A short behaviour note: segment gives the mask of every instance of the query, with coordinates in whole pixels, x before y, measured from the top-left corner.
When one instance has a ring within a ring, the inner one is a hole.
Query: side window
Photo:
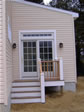
[[[10,20],[8,16],[8,38],[11,44],[12,40],[12,36],[11,31]]]

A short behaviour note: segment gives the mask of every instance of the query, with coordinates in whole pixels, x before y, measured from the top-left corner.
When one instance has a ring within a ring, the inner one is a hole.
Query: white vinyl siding
[[[11,88],[12,80],[12,37],[11,40],[9,38],[11,37],[8,37],[12,35],[9,35],[8,29],[8,25],[9,23],[11,28],[11,12],[12,14],[11,9],[12,5],[10,0],[7,0],[6,3],[6,93],[7,97],[6,101],[7,99],[7,104],[11,102],[8,102],[10,97]],[[8,23],[8,16],[9,18],[10,21]]]
[[[4,104],[8,105],[8,100],[10,96],[11,85],[12,79],[12,45],[9,40],[8,37],[8,24],[7,17],[9,16],[11,19],[11,2],[7,0],[5,0],[7,1],[3,0],[3,3],[2,0],[0,0],[0,103],[4,103]],[[3,17],[5,16],[6,18]],[[4,36],[5,34],[5,38]]]
[[[13,79],[18,79],[20,78],[19,65],[19,31],[22,30],[56,30],[57,48],[57,54],[58,58],[61,57],[63,58],[64,72],[64,80],[67,82],[76,82],[76,71],[75,54],[75,45],[74,30],[74,25],[73,23],[74,21],[72,16],[68,14],[60,13],[62,12],[51,11],[47,9],[39,8],[41,7],[32,6],[16,2],[13,2],[12,9],[12,25],[13,39],[13,43],[14,41],[17,45],[17,47],[13,52]],[[62,42],[64,47],[60,49],[59,47],[59,43]]]
[[[3,69],[3,41],[2,28],[3,30],[2,25],[2,0],[0,0],[0,103],[4,103],[4,82]]]

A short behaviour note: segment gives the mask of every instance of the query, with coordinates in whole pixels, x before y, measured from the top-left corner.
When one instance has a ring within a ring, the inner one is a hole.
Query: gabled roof
[[[73,18],[78,18],[79,16],[79,14],[74,12],[64,10],[60,9],[47,6],[38,4],[36,3],[34,3],[22,0],[13,0],[11,1],[16,1],[16,2],[29,5],[41,8],[47,9],[53,11],[59,12],[67,14],[72,15]]]

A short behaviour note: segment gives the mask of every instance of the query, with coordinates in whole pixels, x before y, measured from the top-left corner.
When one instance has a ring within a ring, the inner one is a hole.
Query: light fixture
[[[62,48],[63,48],[63,43],[59,43],[59,47]]]
[[[16,47],[16,43],[13,43],[12,48],[15,49]]]

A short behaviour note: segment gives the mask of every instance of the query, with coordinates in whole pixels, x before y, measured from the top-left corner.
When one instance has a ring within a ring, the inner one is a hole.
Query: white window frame
[[[11,44],[12,42],[12,35],[10,23],[10,18],[8,16],[8,38],[10,42]]]
[[[22,55],[22,50],[21,52],[22,48],[21,47],[23,46],[21,45],[23,40],[34,40],[32,39],[37,40],[54,40],[53,43],[53,51],[55,51],[54,54],[53,59],[57,59],[57,51],[56,38],[56,30],[23,30],[19,31],[19,67],[20,75],[20,79],[22,79],[22,60],[23,62]],[[31,37],[33,38],[29,37],[23,37],[23,33],[24,35],[26,33],[53,33],[53,36],[49,37]],[[37,52],[38,52],[38,51],[37,50]],[[21,57],[21,58],[20,59],[20,57]]]

